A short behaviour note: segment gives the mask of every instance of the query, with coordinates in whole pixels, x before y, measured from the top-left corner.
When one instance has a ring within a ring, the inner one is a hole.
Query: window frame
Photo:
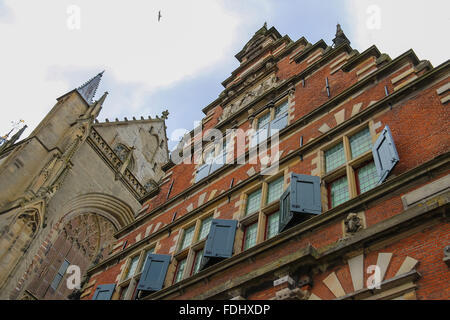
[[[56,273],[53,278],[52,282],[50,284],[50,288],[56,292],[58,289],[60,285],[63,280],[69,266],[71,265],[69,261],[65,258],[63,258],[63,260],[58,269]],[[57,276],[60,276],[60,278],[56,286],[57,287],[53,287],[53,284]],[[67,267],[65,268],[63,273],[61,275],[60,271],[62,267],[65,263],[67,263]]]
[[[347,201],[351,200],[359,195],[357,184],[357,170],[365,164],[367,164],[373,160],[373,156],[371,148],[354,158],[352,156],[350,142],[350,137],[351,137],[368,127],[371,140],[371,145],[373,146],[378,136],[375,131],[373,120],[369,120],[345,132],[323,147],[319,151],[319,159],[320,177],[324,183],[321,188],[322,190],[322,194],[327,196],[322,197],[322,205],[325,211],[333,208],[331,205],[331,195],[330,188],[331,184],[345,175],[347,179],[349,197]],[[345,162],[341,165],[330,171],[327,171],[325,153],[339,143],[343,143]]]
[[[269,214],[266,215],[266,225],[265,229],[264,240],[268,240],[272,238],[276,236],[276,235],[270,238],[267,238],[268,234],[269,226],[269,221],[271,216],[276,214],[280,215],[280,209],[274,211]],[[278,232],[277,233],[278,235]]]
[[[200,240],[200,233],[202,224],[205,220],[210,218],[214,219],[215,210],[214,213],[210,211],[198,217],[195,221],[185,225],[181,228],[182,232],[180,235],[177,246],[178,250],[174,255],[174,259],[177,263],[174,270],[172,266],[172,279],[170,280],[172,284],[175,284],[175,279],[178,267],[178,262],[183,259],[186,259],[186,263],[181,280],[181,281],[190,277],[193,276],[192,272],[195,259],[196,252],[200,250],[204,250],[206,242],[207,236]],[[194,231],[192,240],[189,246],[183,249],[181,247],[182,240],[184,236],[183,234],[186,229],[192,228],[194,226]]]
[[[281,194],[286,190],[287,186],[288,168],[286,168],[271,176],[266,178],[261,182],[243,191],[241,195],[241,203],[239,224],[240,234],[236,237],[243,237],[240,240],[241,245],[240,245],[234,249],[244,251],[245,236],[246,228],[252,224],[257,223],[257,232],[255,245],[266,241],[266,233],[267,217],[272,214],[280,210],[280,202],[274,199],[271,203],[267,203],[268,197],[268,192],[269,184],[279,179],[283,178],[283,191]],[[247,208],[248,196],[255,191],[261,189],[261,197],[259,210],[249,214],[249,215],[246,214]]]
[[[127,287],[123,300],[132,300],[136,298],[137,292],[137,286],[141,277],[147,254],[151,249],[154,254],[156,246],[156,242],[146,246],[131,254],[126,258],[125,267],[120,275],[120,279],[115,289],[118,294],[117,299],[120,299],[122,294],[122,290],[124,290],[124,287]],[[139,256],[137,265],[133,275],[127,278],[132,259]],[[131,287],[133,292],[129,292]]]

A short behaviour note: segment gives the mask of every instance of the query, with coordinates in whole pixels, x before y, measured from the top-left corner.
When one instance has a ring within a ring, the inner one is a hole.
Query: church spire
[[[90,104],[91,104],[94,97],[104,71],[102,71],[94,77],[81,86],[77,88],[77,90],[84,99]]]

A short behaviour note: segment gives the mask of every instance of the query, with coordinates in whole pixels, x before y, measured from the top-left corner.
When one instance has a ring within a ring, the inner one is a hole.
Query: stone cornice
[[[406,94],[411,91],[416,90],[419,85],[423,86],[437,77],[448,71],[450,67],[450,61],[447,61],[397,91],[374,104],[341,124],[330,130],[330,131],[299,148],[280,160],[280,164],[306,153],[309,150],[319,145],[328,141],[331,137],[336,135],[355,123],[359,123],[375,112],[380,111],[382,107],[387,108],[389,105],[398,101]],[[301,126],[306,124],[319,115],[327,112],[341,101],[345,100],[348,96],[361,89],[361,86],[365,86],[374,81],[379,75],[389,71],[392,66],[398,65],[411,54],[415,56],[411,49],[405,53],[365,79],[359,82],[303,117],[291,124],[280,132],[281,137]],[[188,188],[154,209],[149,213],[136,220],[133,224],[117,232],[115,236],[120,236],[135,225],[150,217],[167,206],[184,197],[189,193],[221,175],[227,170],[235,165],[225,165],[214,173]],[[216,200],[241,188],[252,181],[252,179],[248,179],[228,190],[217,198],[206,203],[202,207],[210,204],[211,202]],[[248,150],[245,155],[248,159]]]

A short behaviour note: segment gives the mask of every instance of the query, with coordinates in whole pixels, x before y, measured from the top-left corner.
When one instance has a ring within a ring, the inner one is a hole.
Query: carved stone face
[[[345,226],[345,229],[347,233],[354,233],[358,231],[363,227],[361,219],[356,213],[350,213],[346,218],[344,222]]]
[[[448,247],[447,245],[444,249],[444,256],[446,257],[450,257],[450,244]]]

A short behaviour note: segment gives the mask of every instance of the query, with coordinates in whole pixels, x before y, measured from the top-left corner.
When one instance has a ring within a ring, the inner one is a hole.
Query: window
[[[183,240],[181,244],[180,250],[182,250],[188,247],[192,242],[193,236],[194,236],[195,226],[192,226],[184,231]]]
[[[279,230],[279,211],[276,212],[269,215],[268,214],[267,220],[266,235],[266,239],[269,239],[278,234]]]
[[[176,267],[173,280],[173,284],[185,278],[195,274],[200,271],[202,264],[202,260],[206,239],[210,232],[213,219],[213,215],[209,214],[200,217],[195,224],[185,229],[183,237],[180,242],[178,253],[175,254],[175,260],[179,262]]]
[[[377,170],[373,160],[372,149],[373,134],[371,128],[372,122],[356,130],[334,142],[332,147],[323,151],[324,162],[322,178],[327,183],[324,187],[328,193],[328,207],[329,209],[339,205],[354,197],[375,187],[379,180]]]
[[[271,113],[269,112],[265,113],[265,114],[258,118],[258,123],[257,127],[258,129],[263,127],[269,123],[271,119]]]
[[[134,276],[134,274],[136,271],[140,256],[138,255],[133,258],[132,259],[129,266],[127,274],[125,278],[125,279],[129,279],[132,276]]]
[[[174,283],[176,283],[182,280],[187,260],[187,258],[181,259],[183,260],[178,261],[176,272],[175,271]]]
[[[326,170],[326,172],[329,172],[339,167],[345,163],[345,157],[343,143],[341,142],[335,146],[325,152]]]
[[[257,234],[257,227],[258,227],[257,223],[253,223],[245,228],[243,250],[246,250],[252,247],[256,244]]]
[[[126,296],[129,285],[124,285],[126,286],[121,287],[120,293],[119,300],[125,300],[126,298]]]
[[[137,286],[139,282],[148,254],[155,252],[153,244],[151,247],[147,247],[140,251],[136,253],[131,257],[127,260],[125,269],[124,273],[119,282],[118,286],[120,287],[119,296],[119,300],[126,300],[135,299],[137,292]]]
[[[261,195],[261,189],[258,190],[252,193],[248,196],[247,202],[246,215],[248,215],[257,211],[260,209]]]
[[[202,220],[200,229],[199,240],[205,239],[208,234],[211,226],[212,216],[211,216],[207,218],[206,219]]]
[[[250,147],[253,148],[265,141],[269,137],[273,135],[277,130],[281,130],[288,125],[288,101],[287,99],[273,108],[257,117],[252,127],[257,129],[256,133],[252,136],[251,140]]]
[[[369,163],[364,165],[357,170],[357,180],[358,194],[365,192],[375,187],[378,181],[378,176],[374,162],[373,161]]]
[[[348,200],[349,198],[349,194],[347,178],[348,177],[344,176],[334,181],[329,184],[329,197],[330,207],[334,207]]]
[[[207,151],[204,152],[203,159],[204,159],[203,164],[198,167],[196,173],[195,182],[199,181],[211,174],[222,167],[226,164],[226,157],[227,155],[226,150],[227,146],[227,142],[226,137],[218,141],[207,147]]]
[[[273,202],[274,201],[278,201],[283,192],[284,177],[281,177],[270,183],[268,185],[267,202],[268,204]]]
[[[248,249],[259,243],[271,238],[278,233],[279,216],[280,198],[284,191],[284,175],[277,175],[274,177],[268,177],[257,190],[249,193],[243,193],[241,200],[246,201],[241,208],[242,211],[240,221],[241,226],[242,244],[241,249],[244,250]]]
[[[369,128],[367,126],[366,128],[360,131],[352,136],[349,137],[351,151],[352,159],[353,159],[366,152],[370,150],[371,150],[372,145],[372,141]]]
[[[275,118],[278,118],[282,116],[288,112],[288,102],[287,100],[280,105],[275,108]]]
[[[195,254],[193,266],[191,273],[191,275],[194,275],[200,271],[201,263],[202,263],[203,253],[203,251],[205,250],[201,249],[197,251],[196,250]]]
[[[60,267],[51,284],[51,288],[55,290],[57,289],[66,272],[67,269],[70,264],[65,258],[64,260]]]

